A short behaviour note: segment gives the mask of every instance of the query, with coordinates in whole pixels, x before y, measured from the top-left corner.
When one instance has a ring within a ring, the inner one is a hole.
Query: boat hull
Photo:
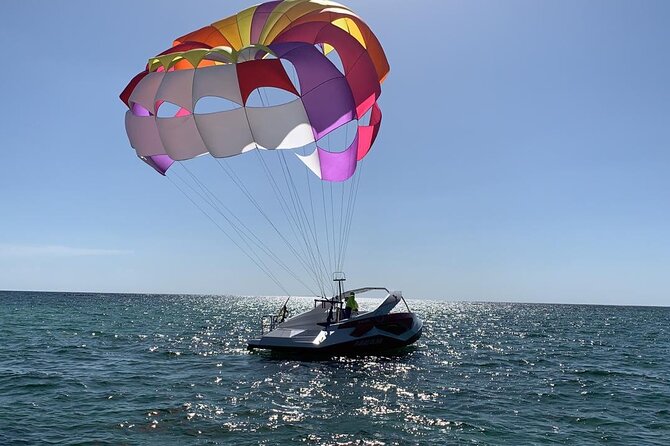
[[[350,355],[373,354],[394,350],[413,344],[422,336],[423,322],[413,313],[392,313],[384,315],[363,316],[335,324],[325,326],[316,330],[299,332],[294,330],[280,328],[258,339],[250,340],[247,345],[250,350],[260,349],[301,354],[334,355]]]
[[[248,346],[248,350],[269,350],[275,352],[305,355],[349,356],[379,354],[400,349],[408,346],[416,342],[422,336],[422,328],[408,340],[400,340],[386,336],[376,336],[360,340],[354,340],[335,345],[318,348],[299,346],[265,346],[261,343],[253,342],[258,340],[249,341]]]

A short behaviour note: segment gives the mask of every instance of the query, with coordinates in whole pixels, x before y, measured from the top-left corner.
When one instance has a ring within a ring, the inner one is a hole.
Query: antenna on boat
[[[346,280],[346,276],[344,272],[339,271],[333,273],[333,281],[337,283],[338,293],[337,298],[338,296],[338,302],[342,300],[344,296],[343,295],[344,291],[343,284]]]

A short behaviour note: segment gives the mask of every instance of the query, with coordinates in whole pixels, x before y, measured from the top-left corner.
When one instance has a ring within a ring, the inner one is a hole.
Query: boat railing
[[[326,298],[314,298],[314,308],[330,309],[328,310],[333,312],[330,317],[328,323],[336,323],[340,321],[343,317],[343,308],[344,302],[340,300],[333,298],[330,299]]]
[[[274,330],[280,322],[278,315],[266,315],[261,318],[261,335],[264,335]]]
[[[335,307],[341,307],[343,304],[343,302],[336,299],[320,298],[315,298],[314,301],[314,308],[328,308],[332,305]]]

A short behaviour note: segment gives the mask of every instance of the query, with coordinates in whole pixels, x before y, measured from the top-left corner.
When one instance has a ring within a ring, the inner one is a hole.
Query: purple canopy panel
[[[305,95],[302,98],[306,113],[309,118],[314,134],[316,140],[320,139],[328,133],[355,118],[355,106],[348,83],[344,77],[340,77],[326,82]]]
[[[304,46],[312,46],[302,42],[285,42],[283,43],[272,43],[267,46],[275,53],[275,55],[279,58],[283,57],[283,55],[297,48],[300,48]]]
[[[273,1],[261,4],[256,9],[252,20],[250,42],[253,44],[257,43],[264,26],[270,15],[270,14],[278,4],[283,2],[280,0],[278,1]]]
[[[355,172],[357,163],[358,141],[357,135],[349,148],[342,152],[330,152],[317,147],[321,171],[321,179],[326,181],[337,182],[341,182],[350,178]]]
[[[140,156],[143,161],[153,168],[162,175],[165,175],[167,171],[171,166],[175,162],[167,155],[153,155],[148,157]]]
[[[381,89],[374,64],[364,47],[351,35],[338,27],[327,22],[314,22],[302,24],[290,29],[277,38],[272,46],[278,46],[283,42],[299,41],[308,42],[312,44],[327,43],[336,50],[341,59],[354,100],[361,116],[371,103],[371,96],[376,100],[381,93]]]
[[[269,47],[274,51],[278,58],[285,59],[292,63],[296,70],[300,85],[302,95],[305,95],[320,85],[329,80],[344,76],[333,64],[327,57],[311,44],[297,43],[282,43],[280,44],[273,44]]]

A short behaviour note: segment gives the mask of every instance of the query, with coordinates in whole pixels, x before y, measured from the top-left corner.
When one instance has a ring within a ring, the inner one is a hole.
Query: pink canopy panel
[[[255,149],[296,149],[315,143],[317,149],[310,155],[297,155],[320,179],[327,181],[345,181],[353,175],[358,161],[367,155],[375,140],[381,124],[381,111],[377,103],[389,67],[382,47],[367,25],[346,7],[330,1],[289,0],[266,2],[175,39],[172,47],[151,58],[145,68],[131,80],[119,97],[128,107],[125,120],[128,137],[138,156],[161,174],[165,174],[175,160],[185,160],[208,153],[215,157],[230,157]],[[358,124],[352,142],[342,151],[329,151],[323,142],[332,132],[354,121]],[[278,105],[260,107],[249,104],[250,97],[255,90],[271,87],[285,92],[293,99]],[[228,109],[200,114],[196,106],[202,98],[218,98],[231,105]],[[331,53],[339,56],[343,68],[338,68],[329,57]],[[295,69],[297,84],[292,81],[286,69],[290,65]],[[176,111],[166,117],[163,112],[169,105]],[[363,123],[363,116],[369,116],[369,122]]]

